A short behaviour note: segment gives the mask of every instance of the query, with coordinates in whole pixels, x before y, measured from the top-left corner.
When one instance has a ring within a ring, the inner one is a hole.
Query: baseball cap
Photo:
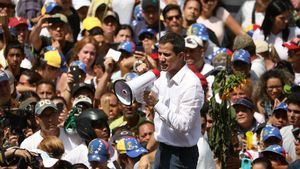
[[[7,74],[2,70],[0,70],[0,82],[7,81],[9,81],[9,78]]]
[[[271,137],[275,137],[281,140],[282,140],[282,137],[278,128],[270,125],[268,125],[262,129],[262,141],[264,142]]]
[[[250,36],[246,34],[241,34],[243,35],[239,35],[235,37],[233,47],[233,48],[231,49],[236,50],[252,47],[256,47],[255,46],[253,39]]]
[[[142,0],[141,5],[142,3],[142,9],[145,10],[150,7],[158,8],[159,6],[159,4],[158,0]]]
[[[49,3],[44,3],[46,4],[42,7],[41,12],[42,15],[46,14],[50,14],[55,8],[63,9],[55,2],[47,2]]]
[[[91,1],[89,0],[72,0],[72,3],[75,10],[81,9],[80,8],[85,6],[89,7],[91,5]]]
[[[295,38],[291,40],[291,41],[283,43],[283,46],[287,48],[289,50],[299,50],[300,48],[300,38]]]
[[[136,20],[143,20],[142,8],[140,4],[138,5],[136,5],[134,9],[134,14],[133,15]]]
[[[95,161],[102,163],[106,162],[110,157],[110,150],[112,150],[112,148],[105,140],[97,138],[91,141],[88,146],[88,162]]]
[[[103,18],[103,22],[106,18],[110,17],[114,17],[112,18],[116,19],[117,22],[119,22],[119,17],[117,13],[113,11],[109,10],[105,13],[105,14]]]
[[[227,48],[220,48],[218,49],[211,54],[205,57],[205,59],[211,61],[212,62],[215,58],[217,55],[224,53],[229,55],[230,56],[231,56],[233,52],[229,49]],[[226,60],[225,61],[226,63]]]
[[[135,158],[143,154],[149,152],[144,148],[142,147],[136,138],[132,137],[125,137],[127,138],[122,138],[117,144],[116,148],[117,150],[120,154],[124,154],[126,153],[129,157],[134,158]]]
[[[84,19],[82,24],[83,28],[84,29],[88,31],[96,27],[100,27],[101,29],[101,24],[100,20],[96,17],[91,17],[89,16]]]
[[[234,106],[241,105],[245,106],[250,109],[253,110],[254,110],[254,106],[253,102],[249,99],[245,98],[241,98],[237,100],[233,105]]]
[[[207,29],[203,24],[197,23],[195,23],[193,24],[189,27],[187,31],[187,35],[195,35],[199,37],[201,37],[199,38],[205,41],[208,41],[209,39],[209,37]]]
[[[13,28],[19,25],[23,25],[21,24],[28,26],[28,22],[26,18],[18,17],[12,17],[14,18],[9,18],[9,24],[8,24],[10,28]]]
[[[47,99],[43,100],[42,100],[36,103],[35,108],[35,115],[37,116],[41,115],[43,111],[47,108],[52,108],[57,111],[58,111],[57,107],[51,100]]]
[[[84,83],[78,83],[74,84],[71,90],[71,93],[73,97],[78,91],[79,91],[83,89],[87,89],[93,93],[95,92],[95,89],[92,85]]]
[[[198,47],[198,46],[203,47],[203,42],[198,36],[194,35],[190,35],[186,37],[185,40],[185,47],[187,48],[194,49]]]
[[[232,58],[232,62],[239,61],[246,62],[244,63],[251,64],[251,60],[249,52],[243,49],[238,49],[240,50],[236,50],[233,54]]]
[[[273,114],[275,111],[282,110],[283,110],[287,112],[288,111],[288,107],[286,103],[282,102],[277,106],[276,106],[274,110],[273,109]]]
[[[80,95],[74,99],[73,106],[75,106],[80,103],[85,103],[91,105],[92,105],[92,101],[89,97],[82,95]]]
[[[86,72],[86,64],[85,64],[82,62],[78,60],[77,61],[73,61],[70,65],[71,66],[78,66],[80,70],[82,70],[85,74]]]
[[[273,145],[268,146],[265,150],[262,151],[262,153],[268,152],[272,152],[277,154],[284,158],[286,158],[286,154],[287,154],[285,150],[283,149],[284,148],[278,145],[275,144]]]
[[[55,14],[48,17],[52,20],[49,20],[49,22],[53,22],[54,23],[59,22],[68,23],[67,17],[65,15],[58,13]]]
[[[125,128],[120,128],[122,129],[117,130],[112,136],[110,140],[111,142],[116,144],[117,143],[123,138],[128,137],[135,137],[135,134],[131,131]]]
[[[151,37],[155,37],[156,33],[155,30],[154,30],[150,28],[143,28],[139,33],[138,35],[139,39],[144,39],[142,38],[146,35],[150,35]]]
[[[256,53],[261,53],[269,51],[269,45],[266,41],[262,40],[254,40],[254,43],[256,47]]]
[[[118,46],[118,50],[123,51],[124,51],[131,54],[135,52],[136,47],[134,43],[130,41],[126,41],[119,44],[121,45]]]
[[[64,69],[65,69],[66,65],[66,63],[64,55],[57,50],[53,50],[51,51],[47,51],[44,55],[44,59],[47,63],[47,65],[49,65],[53,67]]]

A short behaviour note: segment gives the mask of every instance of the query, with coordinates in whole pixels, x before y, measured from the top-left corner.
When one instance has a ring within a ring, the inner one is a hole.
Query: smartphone
[[[300,128],[296,127],[297,128],[293,128],[292,131],[293,134],[295,139],[299,141],[300,141],[300,137],[299,136],[300,132]]]
[[[69,73],[71,73],[73,75],[74,83],[79,83],[80,81],[81,75],[80,70],[78,66],[71,66],[70,69]]]

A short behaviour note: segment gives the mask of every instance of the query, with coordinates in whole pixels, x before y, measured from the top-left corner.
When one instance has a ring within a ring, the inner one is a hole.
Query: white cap
[[[195,48],[198,46],[204,47],[203,46],[203,42],[200,37],[199,37],[195,35],[190,35],[186,37],[185,40],[185,47],[188,48],[194,49]]]
[[[85,6],[89,7],[91,3],[90,0],[72,0],[73,6],[75,10],[77,10],[84,6]]]
[[[32,63],[26,58],[24,58],[21,63],[20,66],[22,68],[27,69],[31,69],[32,67]]]
[[[267,52],[269,49],[269,45],[266,41],[262,40],[254,40],[254,41],[256,48],[256,53],[260,53]]]
[[[92,101],[89,97],[82,95],[78,95],[80,96],[76,97],[73,103],[73,106],[75,106],[79,103],[83,103],[81,102],[86,103],[87,103],[91,105],[92,105]]]

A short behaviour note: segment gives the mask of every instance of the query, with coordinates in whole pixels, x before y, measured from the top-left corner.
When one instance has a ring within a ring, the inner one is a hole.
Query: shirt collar
[[[177,84],[178,85],[182,80],[184,76],[187,69],[189,69],[187,65],[186,64],[170,79],[170,82],[173,82]]]

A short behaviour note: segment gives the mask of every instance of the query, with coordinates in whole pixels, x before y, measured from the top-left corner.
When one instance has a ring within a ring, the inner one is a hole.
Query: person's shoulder
[[[29,150],[37,147],[37,146],[41,141],[43,139],[40,133],[40,130],[36,132],[35,133],[28,137],[23,140],[20,146],[22,148],[24,148]]]
[[[293,125],[290,125],[283,127],[280,129],[280,133],[283,135],[286,135],[288,133],[292,133],[291,129],[292,130],[293,129]]]
[[[200,85],[201,87],[201,83],[199,78],[198,77],[191,69],[187,68],[186,67],[185,74],[185,78],[184,76],[183,82],[187,84],[187,85],[190,84],[192,86],[196,85]]]

